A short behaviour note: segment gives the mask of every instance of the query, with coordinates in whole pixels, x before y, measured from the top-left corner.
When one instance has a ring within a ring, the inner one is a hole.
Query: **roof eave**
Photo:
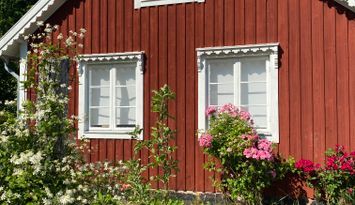
[[[336,2],[342,5],[347,8],[353,12],[355,12],[355,0],[335,0]]]
[[[0,40],[0,56],[4,56],[19,57],[19,48],[18,44],[23,42],[23,37],[27,35],[31,34],[36,31],[38,27],[36,23],[39,21],[46,21],[60,6],[64,4],[67,0],[39,0],[11,29],[4,34]]]

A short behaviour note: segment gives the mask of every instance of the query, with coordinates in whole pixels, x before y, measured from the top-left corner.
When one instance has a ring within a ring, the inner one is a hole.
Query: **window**
[[[253,117],[257,131],[273,142],[279,142],[278,115],[278,44],[264,44],[260,45],[249,45],[241,46],[197,49],[199,73],[198,76],[199,106],[198,110],[199,128],[204,131],[209,124],[205,115],[205,109],[209,106],[221,106],[227,103],[232,103],[241,109],[250,112]]]
[[[193,2],[203,2],[206,0],[135,0],[135,6],[136,10],[137,8],[153,6],[165,5],[172,4],[184,3]]]
[[[143,53],[125,53],[84,55],[80,57],[79,62],[79,137],[90,138],[109,138],[130,139],[129,132],[133,131],[136,126],[143,127],[143,67],[142,63],[143,59]]]

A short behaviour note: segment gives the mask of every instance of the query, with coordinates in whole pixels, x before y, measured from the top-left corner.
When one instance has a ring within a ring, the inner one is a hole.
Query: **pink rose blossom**
[[[258,153],[258,158],[262,160],[270,160],[272,159],[272,155],[271,153],[267,151],[259,150]]]
[[[258,150],[256,148],[252,147],[250,148],[246,148],[243,153],[243,155],[247,158],[255,158],[257,154]]]
[[[217,108],[214,106],[209,106],[206,110],[205,114],[207,115],[205,116],[209,116],[213,114],[217,111]]]
[[[201,135],[198,139],[199,142],[199,146],[206,148],[207,148],[211,147],[212,143],[212,139],[213,139],[212,135],[211,135],[207,133],[203,133],[205,134],[201,134]]]
[[[258,141],[258,149],[261,150],[267,151],[270,152],[272,151],[272,142],[268,141],[270,140],[264,139],[262,139]]]
[[[251,116],[249,112],[245,111],[240,111],[239,115],[242,120],[249,121],[251,118]]]
[[[235,117],[238,116],[239,112],[238,108],[232,104],[230,103],[224,105],[220,108],[219,112],[222,113],[226,113],[230,115],[231,117]]]

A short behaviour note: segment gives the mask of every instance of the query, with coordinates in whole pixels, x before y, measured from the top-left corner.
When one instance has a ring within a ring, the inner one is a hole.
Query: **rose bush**
[[[327,151],[325,163],[322,167],[320,164],[316,164],[309,160],[300,159],[295,165],[298,170],[300,175],[305,178],[305,179],[311,188],[312,186],[315,190],[315,195],[317,200],[325,202],[328,204],[339,204],[346,203],[346,200],[350,204],[354,204],[355,200],[353,191],[355,187],[355,152],[349,153],[345,151],[343,146],[337,145],[335,149],[331,149]]]
[[[205,167],[211,171],[215,171],[221,174],[221,179],[215,181],[215,185],[227,194],[233,200],[241,200],[248,204],[262,204],[263,191],[272,184],[272,182],[283,178],[285,174],[292,170],[293,163],[292,160],[286,161],[282,160],[278,155],[273,154],[273,143],[258,135],[254,127],[254,123],[249,113],[239,109],[231,104],[226,104],[219,108],[213,107],[207,107],[206,114],[209,119],[209,129],[202,133],[199,133],[198,141],[200,146],[204,149],[204,151],[209,157],[209,161]],[[220,165],[215,164],[216,158]]]

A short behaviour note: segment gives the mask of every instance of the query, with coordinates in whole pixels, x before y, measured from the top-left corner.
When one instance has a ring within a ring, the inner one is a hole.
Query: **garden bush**
[[[306,180],[309,186],[315,188],[315,197],[319,202],[323,202],[327,204],[355,204],[355,195],[354,191],[355,187],[355,152],[349,153],[345,151],[343,146],[337,145],[335,149],[329,149],[326,154],[325,164],[322,166],[309,160],[302,159],[298,161],[295,165],[298,170],[300,175]]]
[[[285,161],[273,153],[273,144],[268,140],[258,135],[254,127],[253,121],[249,113],[239,109],[231,104],[226,104],[219,108],[209,107],[206,111],[206,116],[209,117],[209,128],[204,132],[199,134],[198,141],[200,146],[203,147],[204,151],[209,157],[209,162],[204,166],[211,171],[215,171],[221,175],[221,179],[214,182],[216,186],[234,201],[241,201],[248,204],[261,204],[264,190],[268,187],[275,181],[284,178],[287,173],[293,170],[293,160]]]

